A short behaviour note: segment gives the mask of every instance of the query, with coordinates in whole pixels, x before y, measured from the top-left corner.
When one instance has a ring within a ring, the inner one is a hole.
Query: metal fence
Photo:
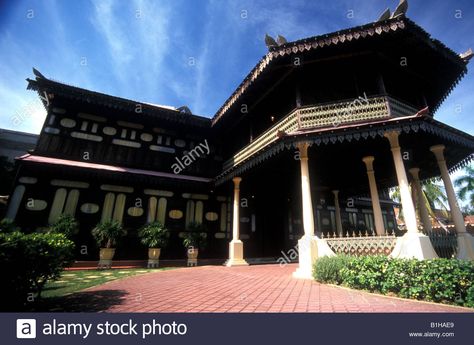
[[[424,232],[430,239],[435,251],[440,258],[455,258],[457,253],[457,234],[455,229],[451,229],[447,228],[446,230],[442,228],[434,228],[432,231]]]

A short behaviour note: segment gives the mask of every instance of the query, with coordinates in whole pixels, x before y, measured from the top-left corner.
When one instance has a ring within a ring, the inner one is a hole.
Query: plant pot
[[[159,266],[159,258],[161,253],[161,249],[159,248],[149,248],[148,251],[148,263],[147,267],[150,268],[155,268]]]
[[[115,252],[115,248],[101,248],[100,251],[100,258],[98,266],[98,268],[111,268],[112,264],[112,260],[114,256]]]
[[[188,256],[187,262],[187,266],[197,266],[197,260],[199,251],[198,248],[189,247],[187,251],[187,258]]]

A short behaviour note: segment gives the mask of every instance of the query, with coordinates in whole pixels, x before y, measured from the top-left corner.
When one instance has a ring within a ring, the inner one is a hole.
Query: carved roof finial
[[[405,16],[408,9],[408,1],[406,0],[400,0],[399,4],[398,5],[393,13],[391,18],[396,18],[400,16]]]
[[[37,78],[48,79],[43,75],[38,71],[38,70],[33,67],[32,70],[33,68],[33,73]]]
[[[391,15],[391,12],[389,8],[387,8],[380,16],[377,20],[377,22],[384,21],[388,19],[390,19]]]
[[[459,54],[460,58],[463,59],[466,64],[467,64],[474,55],[472,48],[469,48],[466,52]]]
[[[178,107],[176,110],[180,112],[180,113],[192,115],[192,113],[190,109],[188,108],[190,107],[184,106],[180,106],[182,107]]]
[[[274,38],[270,36],[267,34],[265,34],[265,43],[268,49],[272,49],[270,48],[275,47],[278,45]]]
[[[285,37],[281,35],[278,35],[277,38],[277,43],[279,46],[287,43],[287,41]]]

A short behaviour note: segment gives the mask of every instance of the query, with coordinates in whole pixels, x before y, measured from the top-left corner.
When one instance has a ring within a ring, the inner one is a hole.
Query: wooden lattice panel
[[[306,130],[331,126],[337,128],[340,124],[369,122],[374,120],[415,114],[416,110],[412,107],[390,97],[380,96],[375,97],[362,97],[348,101],[344,101],[324,104],[300,108],[295,110],[276,123],[238,152],[230,159],[225,162],[223,167],[224,171],[236,166],[248,159],[271,144],[278,140],[279,134],[289,134],[298,130]]]

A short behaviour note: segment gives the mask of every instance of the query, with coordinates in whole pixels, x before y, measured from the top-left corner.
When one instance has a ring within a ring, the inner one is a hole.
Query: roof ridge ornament
[[[459,54],[460,58],[467,64],[474,55],[472,48],[469,48],[466,52]]]
[[[386,8],[386,9],[380,16],[377,20],[376,22],[379,22],[384,21],[390,19],[391,15],[391,12],[389,8]]]
[[[278,35],[276,40],[272,37],[267,34],[265,34],[265,43],[269,51],[273,48],[280,46],[281,46],[287,43],[287,39],[283,36],[282,35]]]
[[[392,15],[389,8],[385,9],[385,10],[376,21],[377,22],[385,21],[386,20],[396,18],[403,16],[405,16],[408,9],[408,1],[406,0],[400,0],[400,1]]]
[[[265,34],[265,43],[267,47],[269,50],[274,47],[278,46],[278,44],[273,37],[272,37],[267,34]]]
[[[181,113],[186,114],[193,115],[192,112],[189,107],[184,105],[185,106],[177,107],[179,108],[175,109]]]
[[[395,10],[393,13],[391,18],[396,18],[400,16],[405,16],[408,9],[408,1],[406,0],[400,0],[400,1]]]
[[[44,79],[48,79],[45,76],[36,69],[33,66],[32,71],[33,69],[33,73],[37,78]]]
[[[279,46],[283,45],[287,43],[287,39],[283,36],[282,35],[278,35],[277,38],[277,43]]]

